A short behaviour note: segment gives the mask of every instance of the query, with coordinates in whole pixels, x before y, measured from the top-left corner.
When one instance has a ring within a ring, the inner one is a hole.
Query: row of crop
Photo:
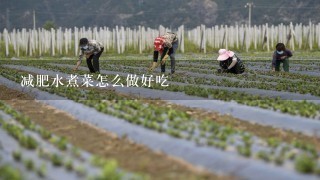
[[[219,67],[219,63],[205,60],[201,60],[197,61],[193,60],[188,60],[186,61],[176,61],[177,67],[182,67],[198,69],[205,70],[210,70],[210,73],[214,73]],[[293,73],[289,73],[291,74],[299,76],[299,75],[299,71],[305,71],[307,72],[310,71],[316,72],[319,71],[319,65],[317,64],[310,65],[300,64],[292,64],[290,60],[290,71],[292,70],[294,71],[298,71],[298,72]],[[250,61],[244,61],[247,70],[260,69],[266,70],[267,71],[271,71],[271,62],[258,63]],[[134,66],[134,63],[131,64]]]
[[[202,61],[177,61],[176,66],[178,70],[182,69],[189,72],[208,74],[213,74],[219,76],[225,76],[243,79],[243,78],[247,79],[248,77],[253,76],[252,79],[262,81],[277,81],[282,79],[280,78],[289,77],[285,80],[292,79],[306,82],[319,83],[320,79],[319,77],[310,76],[308,75],[304,75],[293,73],[277,73],[271,72],[255,71],[251,70],[249,74],[247,72],[245,76],[229,74],[225,74],[221,75],[222,74],[217,73],[218,65],[213,63],[209,61],[205,61],[201,60]],[[148,67],[149,63],[151,62],[147,62],[143,63],[143,61],[129,61],[122,63],[122,61],[107,61],[102,65],[112,65],[117,66],[121,65],[124,66],[128,66],[125,68],[135,67],[139,68],[144,67]],[[274,79],[260,77],[256,77],[261,74],[260,73],[266,74],[271,77],[275,76],[278,78]],[[247,67],[250,67],[250,63],[245,63]],[[204,63],[202,62],[208,62],[206,63],[202,64]],[[170,65],[170,63],[167,64]]]
[[[293,73],[278,73],[259,71],[248,70],[249,73],[246,73],[244,77],[243,75],[223,74],[217,73],[216,69],[219,67],[217,65],[211,66],[212,62],[209,62],[204,60],[198,61],[193,60],[191,61],[178,61],[176,66],[178,70],[183,70],[189,72],[204,74],[212,74],[216,76],[227,77],[231,77],[235,79],[240,79],[248,81],[272,82],[283,83],[299,83],[310,82],[310,84],[304,84],[307,85],[313,85],[318,86],[320,83],[320,78],[312,76]],[[131,60],[127,61],[121,60],[112,60],[110,61],[103,61],[101,64],[101,69],[109,69],[114,68],[120,70],[130,70],[131,72],[135,72],[130,69],[135,69],[135,67],[143,72],[145,70],[147,74],[146,68],[151,64],[151,61],[143,60]],[[70,64],[70,65],[74,64],[74,61],[54,61],[54,63],[65,64]],[[264,76],[258,76],[262,74]],[[204,64],[203,62],[208,62]],[[170,63],[167,64],[170,66]]]
[[[174,77],[176,77],[171,81],[184,82],[179,80],[180,77],[186,77],[185,74],[187,74],[189,78],[197,78],[199,83],[206,82],[205,85],[215,85],[227,87],[239,87],[255,88],[271,90],[279,89],[281,87],[276,87],[271,84],[289,84],[289,86],[293,84],[298,85],[303,85],[304,88],[300,88],[300,91],[303,92],[307,91],[306,86],[317,87],[320,83],[319,78],[297,79],[279,78],[270,76],[255,74],[257,73],[247,73],[244,75],[237,75],[226,73],[220,74],[222,73],[217,73],[216,69],[213,70],[208,68],[204,69],[199,69],[192,67],[179,67],[179,70]],[[108,70],[112,70],[121,72],[138,73],[140,74],[144,72],[147,72],[145,68],[130,66],[122,66],[116,65],[104,64],[101,68]],[[189,71],[190,72],[195,74],[190,75]],[[243,83],[244,80],[248,84]],[[180,73],[181,70],[185,72]],[[224,82],[226,84],[220,84]],[[240,87],[239,85],[238,83],[241,83]],[[242,81],[243,82],[237,82],[237,81]],[[306,82],[311,82],[307,84]]]
[[[155,105],[131,99],[125,96],[119,95],[113,91],[107,91],[103,93],[97,89],[87,89],[84,91],[79,88],[72,88],[63,87],[59,88],[40,88],[40,89],[63,96],[91,107],[101,112],[124,119],[132,123],[180,138],[186,139],[195,142],[199,145],[206,146],[214,146],[231,153],[236,152],[249,158],[261,159],[267,162],[272,162],[278,165],[293,164],[299,172],[312,173],[319,173],[318,153],[313,145],[307,144],[301,142],[295,141],[290,144],[282,143],[279,139],[272,138],[265,140],[256,137],[246,132],[240,131],[228,126],[222,126],[208,119],[196,119],[184,111],[171,109],[170,107],[159,107]],[[25,73],[9,70],[5,70],[3,77],[14,72],[17,76],[26,75]],[[312,164],[311,169],[309,164]]]
[[[314,67],[310,66],[303,66],[297,65],[299,66],[293,66],[295,65],[290,64],[290,71],[299,71],[297,72],[302,71],[302,72],[305,71],[319,71],[319,67],[313,66]],[[249,69],[253,69],[255,70],[259,69],[264,70],[271,70],[271,66],[270,64],[264,65],[257,65],[246,63],[246,65]]]
[[[282,79],[282,75],[287,77],[286,73],[277,73],[275,76],[274,73],[266,72],[261,72],[265,76],[269,77],[263,77],[259,76],[260,72],[257,75],[255,72],[248,74],[242,75],[224,74],[220,74],[215,71],[204,69],[198,69],[191,67],[180,67],[178,68],[190,72],[198,73],[203,74],[210,74],[221,77],[221,78],[208,77],[186,77],[183,73],[181,76],[178,72],[171,81],[181,82],[185,83],[187,78],[188,82],[191,79],[196,79],[195,83],[200,84],[221,86],[226,87],[249,88],[256,88],[260,89],[282,91],[286,91],[304,94],[310,94],[319,96],[320,92],[318,87],[320,84],[320,80],[318,77],[314,77],[305,75],[298,75],[292,74],[291,81],[289,77]],[[100,66],[103,69],[113,71],[124,72],[134,74],[140,74],[144,73],[142,68],[135,68],[131,66],[127,66],[111,65],[107,63]],[[237,82],[236,79],[243,80],[242,82]],[[277,83],[276,85],[270,84],[265,83]],[[134,61],[132,65],[137,65]],[[232,81],[228,80],[232,77]],[[228,77],[226,78],[222,78],[223,77]],[[304,83],[309,82],[311,83]]]
[[[212,66],[208,64],[200,65],[200,67],[194,66],[194,64],[187,64],[183,62],[180,64],[178,60],[176,66],[178,70],[182,70],[188,72],[204,74],[211,74],[216,76],[227,77],[231,77],[235,79],[240,79],[248,81],[267,82],[273,82],[289,84],[304,84],[304,87],[309,85],[314,86],[318,86],[320,83],[320,78],[318,77],[311,76],[292,73],[288,74],[289,73],[275,73],[269,72],[248,70],[249,73],[243,75],[223,74],[217,73],[217,66]],[[111,70],[114,69],[120,71],[126,70],[126,72],[135,73],[140,73],[142,72],[147,73],[147,68],[151,63],[148,61],[135,60],[127,61],[117,60],[119,61],[105,61],[105,63],[101,63],[101,69]],[[70,61],[56,61],[56,63],[69,64],[74,64]],[[306,82],[311,82],[308,84],[304,83]],[[265,75],[263,76],[258,76],[260,75]],[[269,77],[264,77],[264,76],[268,76]]]
[[[226,90],[214,89],[207,88],[199,86],[189,85],[182,85],[170,84],[166,87],[162,87],[160,84],[156,84],[149,88],[155,89],[176,92],[183,92],[188,95],[203,97],[211,99],[216,99],[226,101],[235,101],[240,104],[244,104],[249,106],[253,106],[276,111],[280,111],[284,113],[295,115],[300,115],[305,117],[309,117],[316,118],[319,114],[320,105],[305,101],[295,101],[283,100],[279,98],[263,97],[242,92],[234,92]],[[64,73],[74,74],[74,71],[67,67],[59,67],[50,65],[34,63],[36,64],[30,64],[30,65],[44,69],[63,72]],[[126,84],[126,77],[122,77],[120,83]],[[109,79],[113,79],[116,75],[108,75]],[[86,74],[86,71],[77,71],[81,74]],[[92,79],[96,79],[97,75]],[[201,77],[198,79],[202,81]]]
[[[11,153],[14,161],[23,163],[26,169],[31,172],[35,172],[39,177],[46,177],[48,164],[46,162],[51,162],[53,166],[57,168],[61,167],[65,168],[67,173],[76,173],[81,178],[91,178],[96,179],[103,178],[101,179],[108,178],[121,179],[122,173],[118,172],[118,168],[115,161],[111,160],[107,161],[101,158],[93,157],[90,163],[82,156],[82,152],[74,146],[71,146],[65,138],[56,136],[41,127],[36,125],[27,117],[21,114],[5,104],[4,102],[0,101],[0,110],[13,117],[15,122],[8,122],[0,119],[3,129],[7,131],[9,135],[15,138],[19,143],[22,149],[17,149]],[[36,160],[24,155],[24,149],[31,151],[37,154],[42,161],[41,165],[37,167]],[[98,174],[88,174],[87,170],[88,166],[92,166],[95,168],[100,169]],[[44,144],[42,141],[48,142],[56,147],[60,152],[54,151]],[[38,134],[42,139],[40,140],[34,135]],[[102,163],[96,163],[98,162],[104,162]]]
[[[304,94],[309,94],[317,96],[320,96],[320,89],[318,88],[320,84],[319,78],[311,78],[307,81],[313,81],[307,84],[304,79],[297,81],[293,81],[281,80],[281,78],[275,79],[265,78],[254,75],[248,75],[242,76],[244,75],[237,76],[229,74],[224,74],[227,78],[202,77],[188,76],[182,74],[182,76],[178,73],[170,80],[174,82],[189,83],[193,79],[193,83],[199,85],[212,85],[225,87],[246,88],[254,88],[266,90],[271,90],[289,92]],[[105,64],[100,67],[105,70],[120,72],[125,73],[135,74],[139,75],[144,73],[139,69],[130,67],[118,66],[113,66]],[[208,70],[199,70],[198,73],[203,73]],[[239,81],[232,79],[231,81],[230,78],[241,79],[244,81]],[[219,76],[223,76],[215,72],[211,74]],[[264,75],[268,75],[268,73],[264,73]],[[195,69],[189,68],[193,71]]]

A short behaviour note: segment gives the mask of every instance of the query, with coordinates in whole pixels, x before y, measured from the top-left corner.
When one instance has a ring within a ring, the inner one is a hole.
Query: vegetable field
[[[218,65],[213,54],[177,54],[176,72],[173,76],[168,73],[160,74],[160,67],[150,74],[147,70],[153,57],[146,55],[132,55],[102,56],[100,62],[100,74],[90,74],[84,61],[78,71],[73,71],[75,61],[68,57],[41,59],[8,58],[0,61],[0,138],[0,178],[21,179],[208,179],[319,179],[320,175],[320,56],[316,53],[297,53],[290,61],[290,73],[271,72],[270,53],[239,54],[246,67],[246,73],[239,75],[217,73]],[[170,70],[170,62],[167,62],[167,71]]]

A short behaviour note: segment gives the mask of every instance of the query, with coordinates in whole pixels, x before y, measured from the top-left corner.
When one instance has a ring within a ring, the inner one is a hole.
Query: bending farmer
[[[229,51],[225,49],[220,49],[218,53],[219,53],[219,55],[217,59],[220,63],[219,64],[221,68],[221,69],[218,70],[219,73],[224,72],[229,73],[240,74],[244,72],[245,71],[245,67],[242,61],[237,57],[233,51]]]
[[[292,57],[292,52],[290,50],[286,49],[284,44],[282,43],[278,43],[276,46],[276,52],[275,50],[273,54],[272,67],[272,71],[280,71],[280,64],[283,63],[283,68],[285,72],[289,72],[289,57]]]
[[[156,38],[154,42],[154,49],[153,62],[149,70],[152,71],[158,66],[157,60],[158,62],[158,57],[160,54],[161,72],[164,73],[165,71],[165,63],[167,59],[168,56],[170,56],[171,66],[171,74],[174,74],[175,72],[175,53],[178,47],[178,39],[176,34],[174,33],[168,32],[163,35]]]
[[[86,38],[81,38],[79,44],[81,50],[80,51],[79,60],[78,60],[75,68],[74,69],[74,70],[78,70],[78,68],[80,65],[82,61],[83,56],[86,56],[87,65],[91,73],[98,73],[100,72],[99,65],[99,58],[101,55],[104,49],[102,43],[98,42],[95,40],[90,40],[90,41]]]

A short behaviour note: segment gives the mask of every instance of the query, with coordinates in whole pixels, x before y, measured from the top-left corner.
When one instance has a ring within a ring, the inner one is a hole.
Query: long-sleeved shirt
[[[89,40],[88,44],[88,48],[85,50],[80,50],[79,61],[81,62],[83,58],[84,55],[95,54],[99,53],[104,47],[101,42],[99,42],[95,40]]]
[[[162,36],[161,36],[164,40],[164,47],[170,48],[172,47],[172,43],[177,41],[178,40],[177,35],[177,34],[169,32],[166,33]]]
[[[238,58],[234,55],[234,56],[227,59],[228,60],[220,61],[220,67],[223,69],[230,69],[234,67],[237,63],[238,62]]]
[[[165,34],[161,36],[164,40],[163,47],[163,52],[162,50],[160,59],[161,61],[168,52],[171,47],[172,49],[172,45],[173,43],[178,41],[177,34],[170,32],[169,32],[165,33]],[[158,59],[159,52],[158,51],[154,51],[154,61],[157,61]]]
[[[283,54],[278,54],[276,50],[273,54],[272,67],[275,67],[277,59],[278,60],[282,60],[286,58],[293,57],[292,56],[292,52],[289,50],[287,49],[283,51]],[[284,56],[285,58],[283,58]]]
[[[245,66],[243,62],[235,55],[232,57],[230,57],[226,60],[222,61],[221,60],[219,66],[220,64],[221,69],[227,70],[227,71],[232,73],[239,74],[243,73],[245,70]]]

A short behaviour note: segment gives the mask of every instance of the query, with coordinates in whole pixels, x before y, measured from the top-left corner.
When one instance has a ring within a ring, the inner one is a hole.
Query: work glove
[[[161,61],[161,64],[164,65],[168,57],[168,55],[167,53]]]
[[[156,68],[157,68],[159,64],[157,62],[153,62],[149,68],[149,72],[151,72]]]

